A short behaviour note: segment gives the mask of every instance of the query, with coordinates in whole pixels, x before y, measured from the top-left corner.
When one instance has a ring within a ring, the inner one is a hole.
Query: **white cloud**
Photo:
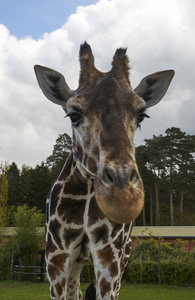
[[[131,76],[132,87],[135,87],[143,77],[156,71],[173,68],[176,72],[174,80],[164,100],[148,112],[152,118],[142,125],[142,131],[137,133],[136,142],[140,143],[145,138],[150,138],[154,134],[158,135],[164,132],[166,128],[176,126],[190,134],[194,134],[195,122],[194,114],[195,102],[193,98],[194,90],[194,60],[195,46],[193,29],[195,21],[195,1],[171,0],[141,0],[137,1],[129,0],[100,0],[97,4],[78,8],[76,14],[71,15],[63,27],[49,34],[45,34],[37,41],[30,37],[20,40],[10,34],[6,26],[0,25],[0,135],[0,160],[14,161],[19,164],[35,165],[46,159],[51,153],[53,145],[59,134],[65,132],[71,135],[71,127],[69,121],[63,118],[64,114],[61,108],[49,102],[42,94],[36,82],[33,69],[33,64],[42,64],[62,72],[71,88],[77,88],[79,73],[78,53],[80,44],[85,40],[91,44],[96,61],[96,66],[102,71],[108,71],[111,67],[112,57],[117,47],[128,47],[128,54],[132,65]]]

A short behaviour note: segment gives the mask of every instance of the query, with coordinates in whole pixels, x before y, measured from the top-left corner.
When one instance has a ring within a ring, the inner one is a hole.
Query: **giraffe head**
[[[94,64],[94,58],[90,46],[85,42],[80,48],[80,63],[81,69],[78,89],[74,91],[69,88],[63,76],[59,73],[51,69],[37,65],[35,68],[37,79],[42,90],[48,99],[57,104],[62,106],[65,111],[67,116],[71,119],[73,131],[73,152],[82,174],[92,177],[94,181],[94,188],[96,201],[103,214],[111,220],[117,223],[128,223],[134,220],[138,216],[142,209],[144,201],[144,187],[138,169],[135,158],[134,136],[135,132],[145,117],[148,117],[145,112],[147,108],[156,104],[160,101],[166,92],[174,74],[172,70],[155,73],[144,78],[140,83],[136,89],[132,89],[129,79],[129,67],[128,58],[126,54],[126,49],[121,48],[117,49],[113,58],[111,71],[104,73],[97,70]]]

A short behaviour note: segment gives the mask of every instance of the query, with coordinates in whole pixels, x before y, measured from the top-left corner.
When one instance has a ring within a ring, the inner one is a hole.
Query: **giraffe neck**
[[[74,227],[75,224],[81,226],[83,225],[84,219],[83,219],[86,208],[86,202],[94,196],[94,192],[93,179],[87,175],[76,160],[74,156],[73,152],[71,152],[62,170],[54,184],[48,196],[46,208],[47,214],[47,220],[55,218],[60,227],[64,222],[70,226]]]
[[[63,191],[66,195],[68,194],[72,195],[73,198],[76,198],[76,196],[84,198],[90,196],[88,195],[94,192],[93,184],[94,180],[83,168],[82,165],[77,158],[76,159],[72,150],[63,168],[58,177],[57,181],[62,184],[64,188]]]
[[[47,271],[50,284],[51,295],[55,296],[57,294],[63,298],[62,295],[67,295],[74,292],[72,287],[75,287],[74,293],[78,295],[78,288],[81,270],[84,264],[95,261],[97,292],[98,296],[101,292],[102,298],[108,291],[110,296],[114,297],[113,291],[116,290],[116,286],[120,287],[120,282],[123,271],[128,259],[130,250],[130,240],[131,224],[116,224],[108,220],[103,214],[96,203],[93,183],[94,179],[90,177],[79,167],[72,152],[68,158],[59,176],[49,194],[47,201],[47,215],[46,236],[47,244],[46,253]],[[102,282],[106,282],[106,290],[99,288]],[[64,275],[66,285],[64,286],[61,280],[62,272]],[[102,268],[106,268],[106,275]],[[99,265],[102,266],[99,271]]]

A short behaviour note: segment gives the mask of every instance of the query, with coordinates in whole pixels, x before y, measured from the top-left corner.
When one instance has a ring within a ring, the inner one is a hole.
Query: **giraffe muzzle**
[[[95,190],[95,195],[97,203],[100,209],[105,216],[110,220],[116,223],[122,224],[125,223],[129,223],[133,221],[137,218],[141,211],[143,207],[144,201],[144,190],[142,181],[136,168],[134,165],[125,165],[125,166],[116,168],[112,165],[108,165],[103,168],[102,172],[98,174],[95,180],[94,186]]]

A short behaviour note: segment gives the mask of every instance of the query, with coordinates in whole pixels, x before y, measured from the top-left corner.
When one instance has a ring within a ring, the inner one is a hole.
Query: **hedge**
[[[179,286],[186,285],[191,285],[195,284],[195,252],[187,252],[182,249],[180,240],[174,245],[174,247],[169,244],[161,244],[160,267],[160,282],[163,284],[175,285]],[[158,242],[152,239],[148,240],[142,241],[132,249],[128,264],[124,273],[123,280],[130,283],[152,283],[156,284],[159,283],[159,265]],[[0,244],[0,280],[5,280],[10,279],[11,271],[11,256],[13,244],[10,242]],[[81,275],[81,282],[89,282],[93,280],[94,276],[94,271],[93,266],[86,265],[83,269]],[[37,257],[30,257],[32,261],[25,261],[15,254],[16,263],[26,265],[37,265],[36,261]],[[18,276],[18,279],[25,279]]]
[[[181,241],[179,241],[173,246],[169,244],[161,244],[160,249],[160,265],[159,263],[158,242],[152,239],[143,241],[132,249],[132,252],[127,266],[124,273],[123,280],[132,283],[159,283],[159,276],[160,278],[160,283],[165,284],[182,286],[180,285],[190,285],[195,284],[195,252],[190,252],[183,250]]]

